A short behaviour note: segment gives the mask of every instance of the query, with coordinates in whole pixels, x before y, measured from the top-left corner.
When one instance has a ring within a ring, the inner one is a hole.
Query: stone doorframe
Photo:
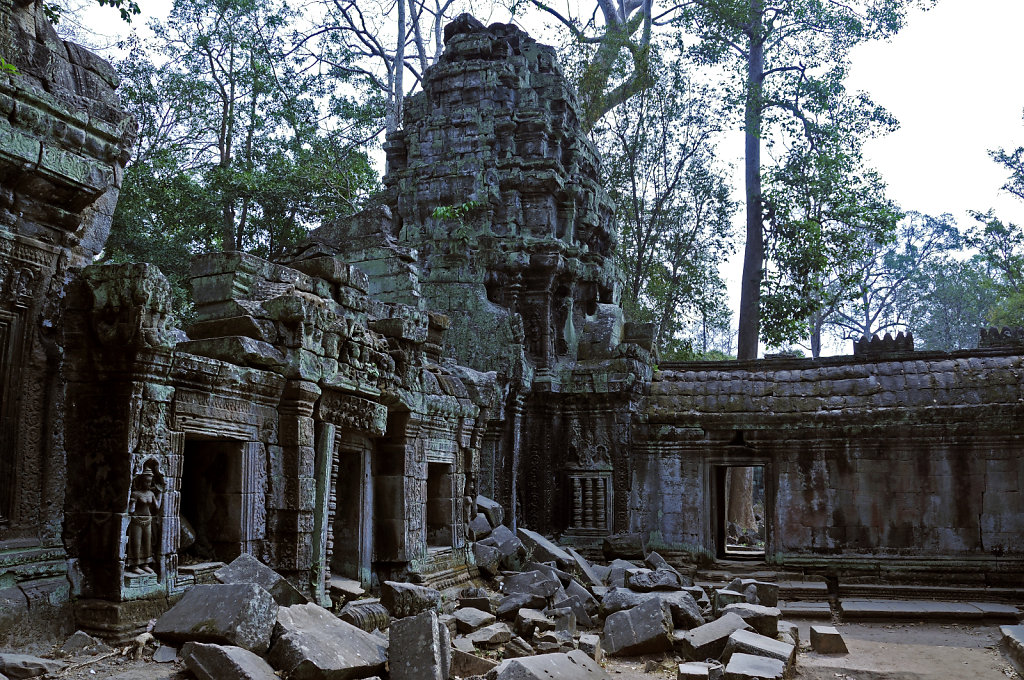
[[[718,559],[722,558],[724,544],[718,544],[725,536],[724,500],[721,496],[722,492],[718,487],[718,476],[725,468],[736,467],[763,467],[764,484],[765,538],[764,560],[768,561],[774,550],[774,535],[772,529],[774,522],[776,495],[776,480],[771,459],[769,455],[742,442],[742,433],[738,433],[740,443],[731,443],[725,446],[715,445],[707,450],[702,465],[705,504],[704,515],[707,519],[702,528],[703,542],[711,555]]]

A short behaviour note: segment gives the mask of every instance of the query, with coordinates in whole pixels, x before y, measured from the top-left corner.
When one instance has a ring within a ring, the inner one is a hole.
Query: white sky
[[[888,181],[891,196],[905,209],[932,214],[952,213],[963,227],[972,222],[966,211],[994,208],[1003,219],[1024,222],[1024,204],[999,190],[1007,176],[987,155],[991,148],[1024,146],[1024,78],[1021,74],[1021,33],[1024,29],[1024,0],[939,0],[937,7],[926,12],[914,11],[906,28],[890,41],[862,45],[853,52],[849,88],[867,91],[902,123],[899,131],[867,144],[867,159]],[[101,33],[124,33],[124,25],[110,8],[90,8],[83,23]],[[738,252],[725,271],[733,310],[738,307],[738,278],[742,252]],[[722,157],[739,165],[742,137],[726,136],[728,148],[721,148]],[[169,0],[140,0],[145,12],[167,12]],[[507,20],[503,11],[491,15],[491,20]],[[539,39],[550,42],[554,39],[537,30]],[[144,26],[146,15],[135,20],[135,26]],[[848,342],[833,349],[849,352]],[[737,227],[742,230],[742,214],[737,215]]]

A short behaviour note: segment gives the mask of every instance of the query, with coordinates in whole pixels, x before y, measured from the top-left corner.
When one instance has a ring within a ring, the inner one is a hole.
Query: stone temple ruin
[[[491,531],[480,502],[491,497],[507,510],[506,525],[530,528],[590,554],[612,536],[630,534],[677,565],[728,558],[727,478],[739,469],[752,469],[760,482],[764,563],[804,573],[955,579],[997,587],[1021,584],[1024,571],[1024,353],[1012,333],[986,335],[985,348],[949,354],[912,351],[912,342],[868,343],[854,357],[656,364],[650,327],[628,322],[620,309],[613,208],[599,181],[599,158],[580,128],[578,106],[552,51],[510,25],[483,26],[464,16],[446,30],[446,51],[406,106],[402,130],[388,138],[386,188],[364,212],[321,227],[278,263],[238,252],[199,255],[191,268],[196,320],[183,329],[173,315],[167,281],[152,264],[91,265],[106,239],[134,129],[114,94],[119,78],[104,61],[55,35],[36,1],[0,6],[0,44],[20,73],[0,79],[0,168],[0,636],[27,621],[71,614],[79,629],[126,640],[222,563],[250,554],[282,575],[306,599],[329,605],[332,579],[345,576],[371,589],[386,581],[411,581],[438,589],[467,583],[479,574],[473,539]]]

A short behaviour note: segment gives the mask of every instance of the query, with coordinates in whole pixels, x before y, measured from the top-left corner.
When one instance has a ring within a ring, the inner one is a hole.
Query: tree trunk
[[[819,358],[821,349],[821,334],[823,322],[822,312],[818,311],[812,316],[811,323],[811,332],[810,339],[812,358]]]
[[[764,250],[761,176],[760,172],[762,101],[762,89],[764,66],[764,50],[761,23],[763,0],[751,0],[751,24],[749,38],[747,85],[745,112],[745,157],[746,237],[741,289],[737,351],[737,360],[756,359],[758,355],[760,320],[760,287],[763,275]]]
[[[732,467],[727,470],[728,502],[727,521],[736,525],[741,530],[751,530],[756,529],[756,521],[753,508],[754,501],[753,494],[753,467]]]

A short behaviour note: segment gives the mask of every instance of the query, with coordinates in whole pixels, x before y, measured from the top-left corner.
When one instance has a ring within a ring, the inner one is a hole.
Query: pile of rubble
[[[337,583],[332,611],[311,602],[287,580],[248,554],[215,572],[217,583],[193,585],[138,643],[161,642],[153,660],[171,661],[178,657],[199,680],[235,680],[385,678],[393,680],[447,680],[452,677],[503,680],[611,678],[601,665],[605,656],[656,655],[671,662],[677,678],[774,679],[791,675],[799,642],[796,627],[780,622],[777,584],[736,578],[725,588],[705,590],[652,551],[633,561],[617,558],[605,565],[593,563],[572,548],[559,546],[536,532],[521,528],[515,533],[504,525],[501,506],[480,497],[480,513],[472,522],[475,558],[486,585],[448,592],[410,583],[384,581],[379,598],[368,598],[356,584]],[[628,555],[644,550],[637,539],[610,537],[605,553]],[[38,673],[55,671],[54,662]]]

